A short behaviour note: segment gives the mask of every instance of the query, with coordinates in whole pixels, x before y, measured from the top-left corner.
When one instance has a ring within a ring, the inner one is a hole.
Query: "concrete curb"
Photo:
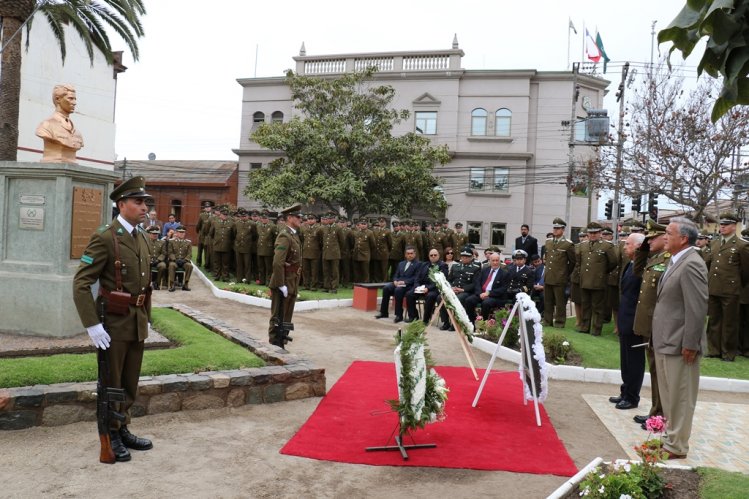
[[[549,378],[558,380],[599,383],[621,385],[620,370],[590,368],[562,365],[550,365]],[[745,380],[700,376],[700,390],[737,393],[749,393],[749,380]],[[497,358],[517,364],[520,360],[520,352],[501,346],[498,352]],[[473,347],[488,354],[493,355],[497,344],[474,336]],[[650,376],[646,371],[642,386],[651,386]]]

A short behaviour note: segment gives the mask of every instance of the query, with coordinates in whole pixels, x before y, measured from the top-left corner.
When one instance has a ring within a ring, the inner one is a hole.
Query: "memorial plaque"
[[[38,207],[21,207],[19,217],[19,229],[30,230],[44,230],[44,208]]]
[[[102,223],[102,208],[103,190],[99,189],[78,187],[74,187],[73,198],[71,240],[71,259],[79,259],[83,254],[92,234]]]

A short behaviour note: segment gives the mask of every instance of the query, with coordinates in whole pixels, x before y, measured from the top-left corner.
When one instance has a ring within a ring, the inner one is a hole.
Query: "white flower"
[[[602,494],[605,492],[605,488],[602,484],[601,486],[598,490],[599,493]]]
[[[571,344],[568,341],[564,341],[562,344],[562,346],[568,347]]]
[[[624,467],[624,469],[628,474],[631,470],[631,465],[629,463],[625,463],[623,467]]]
[[[578,494],[581,496],[585,496],[589,495],[590,491],[589,487],[585,487],[585,489]]]
[[[632,496],[628,494],[624,494],[620,495],[619,499],[632,499]]]

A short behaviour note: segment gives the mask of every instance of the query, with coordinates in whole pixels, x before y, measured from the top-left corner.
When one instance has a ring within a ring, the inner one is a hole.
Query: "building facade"
[[[446,143],[453,159],[447,164],[436,168],[435,175],[440,178],[448,206],[446,215],[451,224],[462,221],[471,241],[479,248],[495,245],[510,251],[523,223],[530,225],[532,234],[541,239],[550,231],[553,218],[566,215],[568,174],[570,162],[570,127],[574,82],[579,90],[575,111],[576,118],[587,115],[584,108],[601,108],[608,81],[587,75],[573,76],[572,72],[541,72],[533,70],[470,70],[461,68],[462,51],[454,39],[452,50],[401,52],[307,56],[304,49],[294,58],[297,74],[331,77],[371,66],[379,67],[374,77],[377,84],[390,84],[396,91],[393,108],[410,110],[412,116],[394,127],[394,133],[416,132],[430,137],[436,145]],[[264,166],[279,156],[279,152],[263,149],[249,138],[253,129],[265,122],[290,120],[296,113],[284,77],[238,79],[243,91],[240,145],[234,152],[239,156],[239,193],[244,191],[249,171]],[[595,194],[590,192],[590,197],[571,197],[570,227],[583,227],[595,213]],[[572,152],[576,170],[597,155],[592,147],[576,146]],[[254,207],[258,204],[240,195],[239,205]]]

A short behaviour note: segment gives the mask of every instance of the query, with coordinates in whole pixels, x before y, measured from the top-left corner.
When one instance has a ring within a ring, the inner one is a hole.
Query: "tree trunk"
[[[0,62],[0,161],[16,161],[19,133],[18,127],[21,80],[21,55],[22,36],[19,32],[12,40],[8,41],[21,27],[22,21],[12,17],[3,17],[2,22],[2,44],[4,48]]]

